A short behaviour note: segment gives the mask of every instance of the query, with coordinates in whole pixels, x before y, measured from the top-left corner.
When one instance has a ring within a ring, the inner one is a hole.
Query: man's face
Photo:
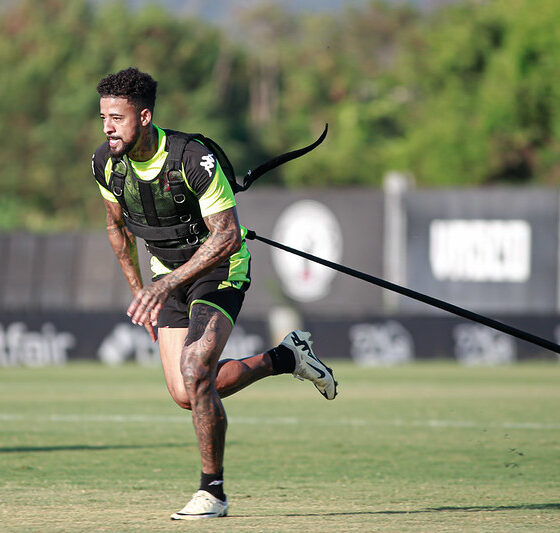
[[[120,157],[130,152],[134,147],[140,137],[141,131],[141,126],[139,114],[136,108],[126,98],[109,96],[100,98],[100,116],[103,122],[103,130],[107,138],[111,155],[116,157]]]

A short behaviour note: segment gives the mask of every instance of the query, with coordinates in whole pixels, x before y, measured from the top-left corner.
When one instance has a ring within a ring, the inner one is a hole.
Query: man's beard
[[[135,133],[133,140],[128,143],[124,143],[121,137],[107,137],[108,141],[110,153],[112,157],[120,158],[121,157],[128,154],[133,148],[136,144],[140,136],[140,127],[138,126]],[[116,150],[111,147],[108,140],[120,140],[122,144],[121,148]]]

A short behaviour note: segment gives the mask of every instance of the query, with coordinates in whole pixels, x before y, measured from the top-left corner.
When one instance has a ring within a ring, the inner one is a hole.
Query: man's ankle
[[[220,472],[207,474],[201,471],[201,478],[200,489],[208,492],[220,500],[225,501],[226,497],[223,488],[223,468]]]

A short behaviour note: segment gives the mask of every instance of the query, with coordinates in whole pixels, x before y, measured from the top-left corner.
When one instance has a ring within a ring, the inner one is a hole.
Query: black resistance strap
[[[271,159],[254,169],[248,171],[248,172],[243,179],[243,184],[238,186],[237,191],[244,191],[248,189],[254,181],[264,174],[277,167],[285,163],[302,156],[313,150],[323,142],[328,132],[328,124],[325,124],[325,128],[319,138],[311,144],[305,147],[282,154]]]
[[[495,320],[435,298],[412,290],[359,271],[315,256],[282,244],[258,235],[253,230],[248,230],[246,238],[252,240],[258,240],[269,245],[312,261],[348,275],[419,301],[489,327],[560,354],[560,345],[532,334]]]

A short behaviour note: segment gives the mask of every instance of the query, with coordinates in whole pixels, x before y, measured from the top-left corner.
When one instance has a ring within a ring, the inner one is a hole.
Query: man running
[[[223,461],[227,418],[221,399],[267,376],[289,373],[300,379],[309,379],[326,399],[333,400],[338,392],[332,371],[313,354],[309,332],[293,331],[276,347],[266,352],[239,360],[219,360],[239,313],[250,282],[250,256],[244,237],[246,230],[239,223],[232,189],[215,155],[201,143],[183,133],[159,128],[153,122],[157,83],[151,76],[133,67],[104,77],[96,87],[100,97],[100,115],[106,140],[96,151],[92,160],[92,168],[105,203],[108,238],[134,297],[127,311],[133,323],[144,327],[154,342],[159,338],[159,349],[166,383],[171,396],[180,407],[191,410],[202,466],[200,488],[183,509],[172,515],[171,519],[195,519],[219,517],[227,514],[228,504],[223,485]],[[143,238],[151,255],[152,284],[142,285],[135,237]]]

